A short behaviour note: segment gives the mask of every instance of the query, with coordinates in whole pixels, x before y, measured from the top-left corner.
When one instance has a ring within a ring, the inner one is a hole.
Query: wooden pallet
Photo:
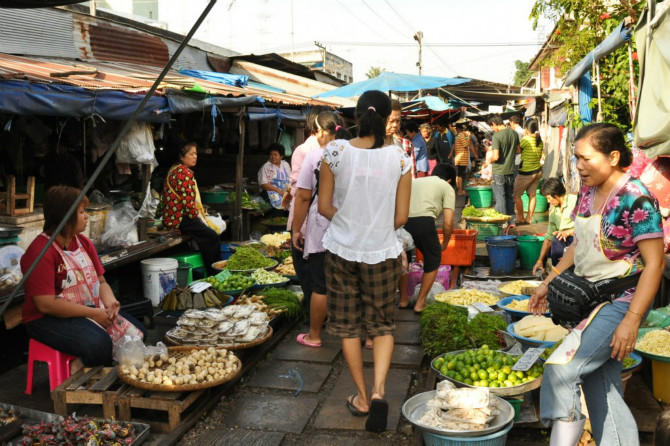
[[[101,405],[104,419],[118,419],[116,412],[117,399],[130,388],[119,380],[114,367],[100,367],[86,368],[79,371],[66,380],[53,391],[52,396],[54,403],[54,412],[60,415],[69,415],[68,405],[73,404]]]
[[[207,400],[210,395],[210,389],[205,389],[188,392],[160,392],[141,389],[131,387],[118,398],[119,419],[137,421],[149,424],[153,432],[170,433],[180,425],[183,417],[189,408],[198,406]]]

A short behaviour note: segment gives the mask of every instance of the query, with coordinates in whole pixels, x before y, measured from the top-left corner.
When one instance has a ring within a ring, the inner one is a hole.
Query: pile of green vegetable
[[[507,216],[498,212],[491,208],[482,209],[478,209],[471,205],[464,208],[462,212],[462,216],[467,217],[476,217],[499,218],[507,217]]]
[[[282,275],[269,271],[259,268],[252,273],[251,276],[258,284],[263,285],[287,282],[288,279]]]
[[[496,331],[506,329],[507,323],[502,316],[480,313],[469,322],[467,308],[459,307],[441,302],[436,302],[427,306],[420,318],[421,333],[420,338],[421,345],[430,356],[434,356],[448,352],[471,348],[476,348],[486,344],[490,346],[501,346],[501,342]]]
[[[253,200],[247,192],[243,192],[242,194],[241,207],[245,209],[252,210],[261,211],[261,205],[257,201]],[[231,194],[229,199],[230,203],[236,201],[236,194]]]
[[[283,311],[287,317],[294,319],[298,319],[302,317],[303,313],[302,308],[302,302],[295,293],[281,288],[265,288],[258,294],[264,296],[264,302],[272,309],[279,311]]]
[[[255,249],[250,247],[238,247],[235,252],[227,261],[226,268],[230,270],[253,270],[273,265],[276,261],[264,256]]]

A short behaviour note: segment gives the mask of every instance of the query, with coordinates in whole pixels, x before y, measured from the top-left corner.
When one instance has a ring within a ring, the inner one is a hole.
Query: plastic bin
[[[654,398],[663,403],[670,404],[670,363],[658,361],[659,360],[652,359],[652,371],[653,393]]]
[[[515,414],[513,422],[514,421],[518,421],[520,413],[522,402],[523,404],[523,397],[519,398],[515,397],[505,397],[504,399],[509,403],[511,404],[514,409],[514,414]]]
[[[178,261],[177,274],[177,285],[180,289],[186,287],[189,283],[189,277],[191,273],[191,266],[189,263]]]
[[[542,213],[547,211],[548,207],[548,203],[545,196],[541,195],[538,188],[536,195],[536,206],[534,212],[537,213]],[[529,207],[529,197],[525,191],[521,197],[523,205],[524,212],[527,212]]]
[[[226,260],[232,255],[232,251],[230,249],[230,245],[226,243],[221,243],[220,248],[221,256],[221,260]]]
[[[522,269],[532,269],[539,256],[545,238],[532,235],[522,235],[517,238],[519,253],[520,264]]]
[[[476,251],[476,242],[478,234],[476,230],[468,229],[454,229],[451,236],[446,250],[442,251],[441,265],[468,266],[474,262]],[[420,250],[417,247],[416,254],[417,261],[423,261],[424,257]],[[441,243],[443,240],[443,232],[440,228],[438,231],[438,237]]]
[[[164,296],[177,285],[177,276],[178,260],[170,258],[152,258],[150,259],[145,259],[140,262],[142,272],[144,297],[150,299],[153,306],[158,306]]]
[[[211,190],[209,191],[201,191],[202,202],[206,204],[219,204],[226,203],[228,199],[230,192],[223,190]]]
[[[493,197],[492,188],[490,187],[466,187],[466,191],[468,194],[471,204],[476,208],[486,208],[491,206]]]
[[[489,237],[502,235],[503,231],[503,222],[495,223],[488,222],[470,221],[466,222],[468,230],[469,229],[478,231],[478,236],[477,234],[476,240],[484,240]]]
[[[490,241],[486,242],[486,245],[490,261],[491,273],[495,275],[509,274],[514,270],[518,251],[518,242],[511,240],[505,240],[496,242]]]

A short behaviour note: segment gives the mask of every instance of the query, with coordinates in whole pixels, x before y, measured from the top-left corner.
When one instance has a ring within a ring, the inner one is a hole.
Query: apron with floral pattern
[[[77,249],[73,251],[65,251],[59,247],[57,243],[53,244],[65,262],[67,270],[62,292],[59,296],[73,303],[98,308],[105,308],[99,297],[100,284],[94,264],[76,236]],[[106,330],[115,345],[126,335],[143,337],[142,331],[119,314],[108,328],[100,327]],[[98,323],[89,318],[93,322],[99,325]],[[48,238],[46,234],[41,235]]]

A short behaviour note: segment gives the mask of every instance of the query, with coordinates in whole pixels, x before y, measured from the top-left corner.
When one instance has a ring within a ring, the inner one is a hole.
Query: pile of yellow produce
[[[507,305],[505,305],[505,308],[512,310],[518,311],[529,312],[529,304],[530,300],[529,299],[525,299],[523,300],[514,300]]]
[[[290,233],[286,232],[278,233],[266,234],[261,237],[260,242],[268,246],[279,248],[283,244],[291,239]]]
[[[293,258],[291,257],[287,257],[282,264],[275,268],[275,272],[287,276],[295,276],[296,272],[293,263]]]
[[[460,289],[457,290],[440,293],[435,296],[435,300],[439,302],[443,302],[454,305],[468,306],[476,302],[480,302],[488,305],[492,305],[496,304],[499,298],[488,293],[482,291],[470,289]]]
[[[518,295],[523,293],[523,288],[532,287],[536,286],[535,284],[522,280],[516,280],[505,285],[499,288],[501,292],[514,295]]]
[[[568,330],[558,325],[555,325],[549,317],[529,315],[518,321],[514,327],[515,333],[520,336],[540,341],[555,342],[562,340],[568,333]]]
[[[651,354],[670,357],[670,332],[663,330],[655,330],[647,332],[644,336],[636,345],[636,349]]]

